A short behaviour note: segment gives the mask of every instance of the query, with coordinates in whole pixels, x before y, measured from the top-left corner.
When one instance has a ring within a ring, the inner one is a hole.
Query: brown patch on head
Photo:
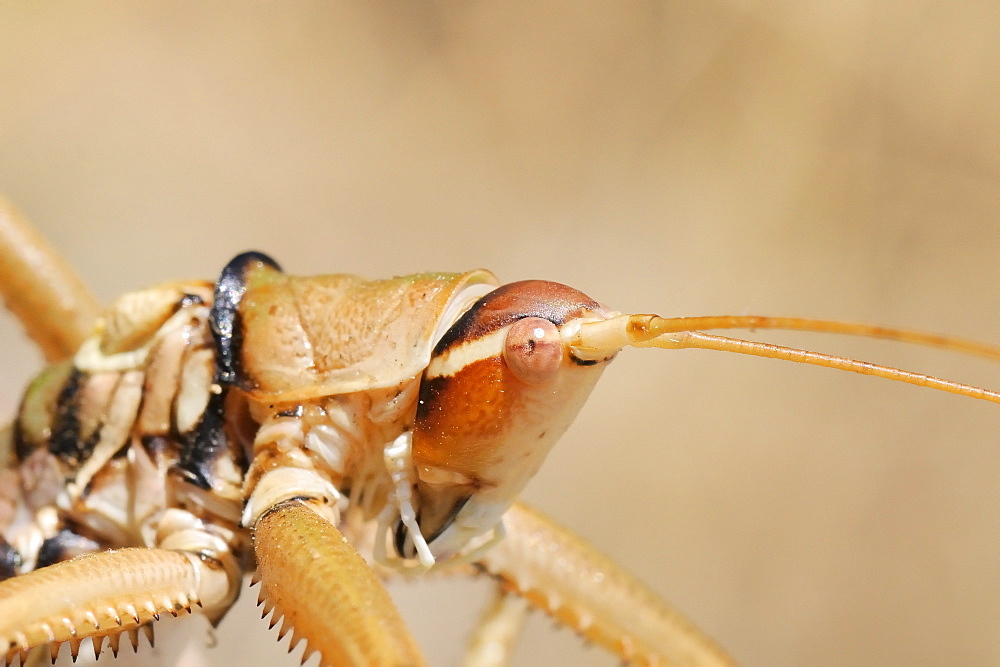
[[[468,477],[475,488],[494,486],[494,482],[480,477],[478,473],[495,465],[499,454],[492,445],[501,439],[511,423],[511,413],[516,410],[520,392],[511,391],[510,376],[500,355],[470,363],[454,376],[426,379],[422,385],[414,431],[413,455],[421,464],[458,472]]]
[[[468,340],[472,340],[495,331],[519,319],[526,317],[539,317],[560,325],[573,318],[604,313],[603,306],[578,290],[559,283],[537,280],[530,280],[511,283],[498,288],[482,298],[456,322],[442,338],[434,350],[435,355],[441,354],[450,348]]]

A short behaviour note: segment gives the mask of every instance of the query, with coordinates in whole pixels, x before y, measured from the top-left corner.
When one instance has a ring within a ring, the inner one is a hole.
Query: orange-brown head
[[[436,346],[423,378],[413,435],[412,459],[417,478],[416,501],[420,529],[436,558],[446,557],[462,549],[471,539],[494,528],[523,487],[537,471],[548,451],[575,417],[612,354],[601,360],[577,358],[565,341],[582,322],[604,320],[613,315],[593,299],[572,288],[548,281],[524,281],[503,286],[483,297],[448,330]],[[413,545],[401,523],[396,530],[396,549],[402,556],[413,556]]]

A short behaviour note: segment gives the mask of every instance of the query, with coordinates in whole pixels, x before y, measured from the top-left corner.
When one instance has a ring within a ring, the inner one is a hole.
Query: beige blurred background
[[[783,2],[678,1],[660,3],[434,3],[375,6],[365,3],[3,3],[0,7],[0,187],[54,241],[105,301],[123,291],[170,278],[213,277],[232,255],[247,248],[265,249],[295,273],[351,272],[373,277],[487,266],[507,281],[535,277],[564,281],[621,310],[679,315],[765,313],[877,321],[1000,341],[1000,4],[993,2]],[[996,665],[1000,660],[1000,414],[994,406],[877,380],[714,353],[637,350],[623,353],[525,496],[617,558],[749,665]],[[213,650],[204,624],[163,625],[157,647],[130,664],[296,664],[247,604],[222,623]],[[490,587],[483,582],[460,580],[392,586],[433,665],[457,664],[464,638]],[[1000,372],[978,361],[888,345],[786,335],[769,338],[998,387]],[[518,649],[517,664],[614,664],[618,661],[535,614]],[[6,418],[40,361],[9,316],[0,319],[0,409]]]

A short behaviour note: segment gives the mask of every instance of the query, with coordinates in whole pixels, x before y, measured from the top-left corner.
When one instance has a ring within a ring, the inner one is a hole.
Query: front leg
[[[49,644],[54,659],[62,642],[70,642],[74,658],[82,640],[90,636],[99,655],[105,637],[109,638],[112,649],[117,654],[119,634],[129,632],[135,646],[135,631],[165,613],[174,615],[200,607],[216,617],[228,608],[239,589],[239,570],[224,556],[218,559],[210,555],[158,548],[108,551],[85,555],[0,582],[0,663],[5,664],[19,654],[23,663],[28,650]]]
[[[323,665],[424,665],[418,648],[384,587],[371,569],[335,526],[319,514],[308,500],[289,500],[266,511],[254,525],[254,545],[265,615],[273,609],[272,626],[284,617],[283,633],[293,629],[292,647],[303,637],[308,641],[304,658],[318,650]]]
[[[373,571],[338,529],[342,497],[328,476],[317,470],[306,446],[308,435],[301,419],[281,413],[262,424],[254,444],[254,456],[248,476],[244,526],[252,529],[260,593],[259,600],[264,606],[264,617],[273,610],[272,626],[283,620],[281,635],[292,630],[291,648],[304,638],[307,643],[304,659],[318,651],[323,665],[424,665],[424,660],[389,595]]]
[[[515,503],[504,517],[508,536],[478,561],[485,571],[497,577],[512,590],[592,641],[616,653],[628,662],[705,667],[734,664],[732,658],[676,611],[668,606],[644,585],[602,553],[547,517],[521,503]]]
[[[528,609],[526,600],[507,590],[508,586],[501,582],[497,587],[494,599],[479,620],[468,642],[463,663],[463,667],[503,667],[511,663],[517,641],[525,622]]]

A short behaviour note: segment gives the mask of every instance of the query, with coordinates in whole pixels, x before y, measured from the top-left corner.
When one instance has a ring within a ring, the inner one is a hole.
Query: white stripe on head
[[[453,376],[470,364],[502,354],[507,334],[509,325],[491,333],[452,347],[439,356],[433,357],[427,368],[425,375],[428,379]]]

